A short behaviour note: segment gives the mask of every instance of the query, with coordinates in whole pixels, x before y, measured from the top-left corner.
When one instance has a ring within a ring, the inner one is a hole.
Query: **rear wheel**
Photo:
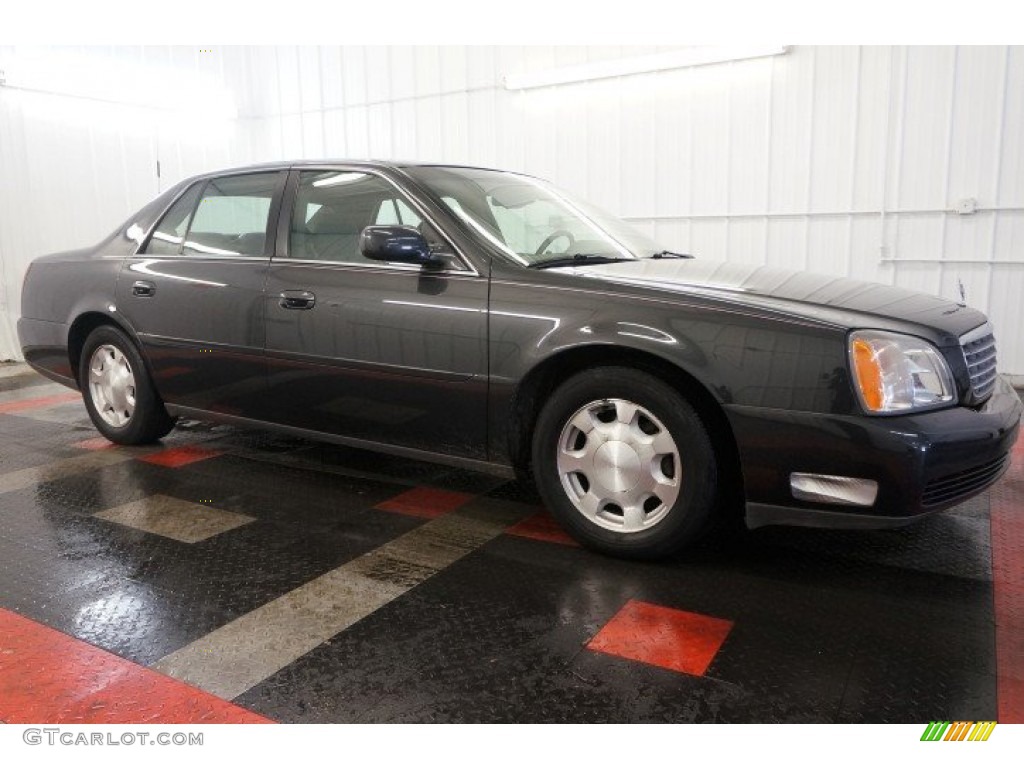
[[[644,372],[619,366],[588,370],[566,381],[549,399],[538,418],[533,441],[533,471],[539,490],[550,510],[569,532],[589,547],[616,556],[647,559],[668,555],[697,539],[709,523],[716,506],[718,470],[714,450],[703,423],[690,404],[662,380]]]
[[[111,326],[100,326],[86,338],[79,364],[79,383],[89,415],[97,430],[112,442],[128,445],[142,444],[159,440],[173,428],[175,419],[168,414],[154,388],[141,356],[129,337],[120,330]]]

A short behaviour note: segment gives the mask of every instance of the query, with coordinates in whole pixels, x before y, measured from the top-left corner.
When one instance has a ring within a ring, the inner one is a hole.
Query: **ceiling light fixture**
[[[540,71],[505,75],[504,85],[507,90],[522,90],[540,87],[584,82],[638,74],[656,72],[786,54],[787,45],[736,45],[732,46],[700,46],[631,58],[589,62],[585,64],[569,66]]]

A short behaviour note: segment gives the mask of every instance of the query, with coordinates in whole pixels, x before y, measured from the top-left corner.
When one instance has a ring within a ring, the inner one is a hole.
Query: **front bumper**
[[[1010,451],[1018,435],[1022,407],[1015,391],[1000,378],[992,395],[979,409],[963,407],[897,417],[840,416],[738,406],[725,407],[739,448],[745,487],[748,527],[781,524],[836,528],[880,528],[904,525],[973,497],[994,483],[1008,467]],[[801,472],[877,480],[879,487],[877,498],[871,508],[795,500],[790,490],[790,473]]]

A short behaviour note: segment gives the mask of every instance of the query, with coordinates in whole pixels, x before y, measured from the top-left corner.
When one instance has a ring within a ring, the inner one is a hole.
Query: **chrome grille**
[[[986,324],[961,338],[961,345],[969,373],[971,386],[972,399],[976,402],[982,401],[990,396],[995,386],[997,374],[996,370],[997,362],[995,341],[992,331],[991,324]]]

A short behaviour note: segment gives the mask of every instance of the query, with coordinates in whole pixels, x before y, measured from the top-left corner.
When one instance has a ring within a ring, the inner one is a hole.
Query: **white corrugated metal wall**
[[[32,258],[45,253],[85,246],[101,240],[156,194],[180,178],[214,167],[249,162],[247,122],[234,120],[210,120],[170,111],[0,86],[0,360],[21,358],[16,332],[23,274]],[[203,53],[192,47],[49,48],[56,55],[111,62],[125,68],[162,67],[225,80],[238,92],[245,93],[245,51],[232,48]],[[0,47],[0,66],[21,56],[45,57],[48,49]],[[161,178],[157,177],[157,159],[161,164]]]
[[[215,56],[222,77],[237,89],[241,115],[231,140],[212,150],[176,143],[179,166],[165,168],[165,177],[227,162],[322,156],[423,159],[493,165],[542,175],[637,223],[670,247],[705,256],[851,275],[957,297],[962,286],[968,302],[989,312],[998,328],[1002,371],[1024,375],[1024,252],[1024,47],[794,47],[785,56],[520,92],[505,91],[501,75],[648,52],[650,48],[326,47],[228,49]],[[92,224],[75,211],[76,225],[53,233],[44,246],[29,229],[16,244],[37,254],[62,237],[60,248],[78,243]],[[952,209],[964,198],[977,199],[978,212],[959,216]],[[12,248],[0,230],[0,254]],[[0,355],[10,352],[0,330]]]

